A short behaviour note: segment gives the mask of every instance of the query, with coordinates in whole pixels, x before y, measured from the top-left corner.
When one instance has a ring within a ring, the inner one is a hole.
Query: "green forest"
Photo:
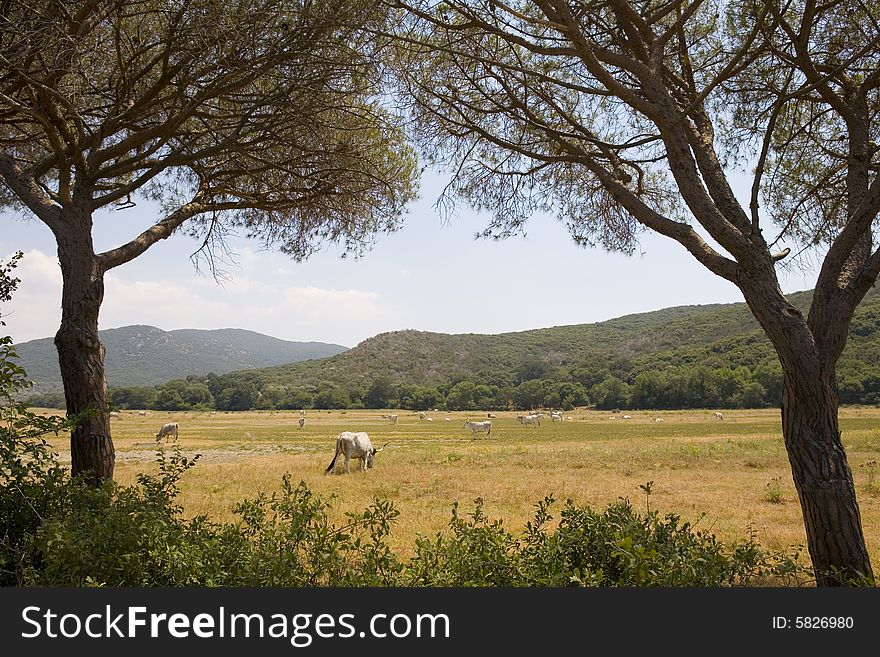
[[[334,357],[224,374],[193,375],[151,387],[111,387],[111,402],[118,409],[199,410],[394,408],[417,410],[523,410],[541,408],[569,409],[589,405],[603,410],[626,409],[755,408],[779,406],[783,374],[772,347],[746,308],[745,303],[679,307],[627,316],[595,324],[558,327],[494,335],[452,335],[406,330],[378,335]],[[841,404],[880,404],[880,296],[873,290],[859,307],[850,327],[850,339],[837,370]],[[32,396],[28,403],[35,406],[61,406],[64,400],[58,394]],[[808,307],[810,292],[800,292],[790,297],[800,309]]]

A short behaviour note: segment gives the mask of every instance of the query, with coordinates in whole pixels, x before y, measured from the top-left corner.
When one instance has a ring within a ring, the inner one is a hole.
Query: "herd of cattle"
[[[366,432],[343,431],[336,437],[336,449],[332,460],[326,469],[325,473],[335,473],[338,459],[340,455],[344,457],[344,471],[349,474],[351,458],[361,460],[360,470],[364,471],[373,467],[375,456],[388,446],[388,442],[378,449],[373,446]],[[492,428],[491,418],[496,418],[496,414],[488,413],[488,420],[465,422],[464,428],[470,431],[474,441],[478,434],[485,433],[487,438],[491,436]],[[172,438],[176,442],[179,436],[179,422],[170,422],[161,425],[155,436],[157,445],[164,439]],[[527,415],[520,415],[516,418],[519,423],[528,426],[539,426],[546,413],[534,412]],[[563,416],[561,412],[551,410],[549,414],[552,421],[573,421],[572,416]],[[387,419],[393,424],[397,424],[398,414],[382,414],[382,418]],[[301,410],[298,425],[301,430],[305,424],[305,413]],[[425,412],[419,412],[419,420],[433,421]],[[714,416],[716,420],[724,420],[723,414],[715,411]],[[114,411],[109,414],[111,418],[119,416],[119,412]],[[148,411],[138,411],[139,416],[148,416]],[[632,419],[631,415],[622,415],[621,419]],[[655,417],[654,422],[662,422],[662,418]],[[445,421],[452,421],[447,416]]]

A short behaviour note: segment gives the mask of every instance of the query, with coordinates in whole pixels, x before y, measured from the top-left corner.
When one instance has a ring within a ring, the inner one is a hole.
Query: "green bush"
[[[213,523],[203,516],[187,520],[182,517],[182,510],[176,503],[179,478],[195,464],[176,451],[169,453],[157,451],[158,475],[140,475],[135,486],[121,486],[110,483],[97,490],[71,479],[61,491],[60,513],[50,514],[29,537],[19,584],[45,586],[85,586],[89,585],[138,586],[341,586],[394,584],[401,568],[385,541],[397,512],[389,501],[378,501],[362,513],[348,516],[348,522],[338,527],[328,520],[329,501],[317,497],[302,483],[294,487],[285,476],[280,492],[240,503],[235,510],[241,520],[236,523]]]
[[[464,520],[459,516],[457,505],[453,507],[452,535],[418,540],[416,555],[407,566],[408,585],[431,586],[602,586],[635,587],[656,586],[705,587],[753,585],[769,582],[792,584],[807,572],[797,564],[797,556],[773,555],[763,550],[752,536],[728,550],[712,534],[696,531],[673,513],[660,518],[656,511],[642,515],[634,511],[629,501],[622,499],[599,512],[566,501],[556,530],[549,530],[554,499],[551,495],[537,504],[534,520],[528,523],[522,536],[517,537],[503,529],[501,520],[491,521],[484,515],[482,499],[475,500],[475,511]]]
[[[27,553],[27,538],[37,530],[45,519],[64,512],[64,490],[68,480],[65,470],[58,464],[56,455],[44,437],[58,434],[70,427],[70,421],[54,416],[40,416],[30,412],[24,404],[15,400],[31,386],[23,369],[15,363],[16,356],[11,337],[0,337],[0,585],[16,584],[20,581]],[[17,280],[8,276],[9,265],[0,264],[0,301],[8,300]]]

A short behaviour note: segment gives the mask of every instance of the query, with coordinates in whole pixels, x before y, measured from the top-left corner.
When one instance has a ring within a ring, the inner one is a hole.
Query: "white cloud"
[[[166,330],[181,328],[207,328],[234,327],[235,309],[233,304],[223,298],[223,288],[213,285],[217,291],[206,293],[205,286],[197,284],[184,285],[174,280],[142,281],[127,281],[108,273],[105,282],[105,300],[101,310],[100,323],[101,328],[107,328],[135,324],[153,325]]]
[[[263,285],[257,296],[248,299],[242,306],[243,314],[252,323],[266,328],[260,330],[282,338],[294,340],[312,340],[336,342],[349,346],[364,338],[364,324],[375,323],[383,314],[383,303],[381,295],[371,291],[327,289],[314,286],[297,286],[279,287]]]
[[[349,346],[363,339],[364,323],[375,321],[382,316],[382,296],[370,291],[325,289],[314,286],[279,286],[240,276],[221,287],[209,279],[199,278],[185,284],[172,280],[148,281],[126,281],[108,274],[104,306],[101,315],[101,328],[139,323],[153,325],[166,330],[181,328],[245,328],[288,340],[337,342]]]
[[[12,275],[21,280],[13,297],[1,310],[6,326],[2,328],[3,334],[10,334],[16,342],[55,335],[60,324],[62,279],[57,257],[49,255],[39,250],[26,251]],[[12,253],[0,256],[7,263]]]
[[[158,278],[151,280],[128,280],[123,269],[110,271],[105,278],[105,297],[100,316],[101,329],[134,324],[149,324],[168,330],[183,328],[244,328],[290,340],[309,340],[334,342],[350,346],[375,333],[393,328],[392,317],[398,314],[379,293],[365,290],[326,288],[314,285],[284,285],[286,277],[273,272],[269,281],[261,280],[253,273],[267,270],[260,267],[254,267],[220,286],[212,278],[195,275]],[[17,342],[53,336],[59,327],[62,278],[56,257],[39,250],[26,252],[15,273],[22,281],[12,301],[2,309],[6,332]],[[268,254],[249,253],[247,257],[253,262]]]
[[[60,287],[62,280],[60,267],[56,256],[47,254],[39,250],[32,250],[24,253],[24,257],[19,262],[18,266],[14,272],[15,276],[27,282],[32,288],[50,289]],[[12,253],[2,256],[3,261],[8,261]]]

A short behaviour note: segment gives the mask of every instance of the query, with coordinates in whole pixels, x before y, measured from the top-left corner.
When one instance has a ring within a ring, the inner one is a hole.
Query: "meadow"
[[[554,423],[546,415],[539,428],[518,424],[515,412],[497,412],[491,436],[479,435],[475,441],[463,426],[467,419],[486,419],[486,412],[433,412],[432,421],[420,420],[415,412],[399,411],[396,426],[381,417],[385,410],[307,411],[305,427],[299,428],[297,411],[215,412],[151,412],[147,417],[130,410],[111,420],[117,455],[117,481],[132,484],[138,472],[155,472],[155,434],[162,422],[180,422],[179,445],[185,455],[201,454],[196,466],[184,475],[180,500],[187,516],[206,514],[216,520],[232,520],[234,502],[278,489],[283,475],[290,472],[294,483],[303,479],[316,494],[335,496],[334,511],[342,521],[346,511],[360,511],[375,497],[392,499],[401,513],[389,543],[407,555],[417,535],[445,530],[455,500],[464,512],[472,510],[475,497],[484,499],[486,513],[517,533],[531,517],[536,503],[548,495],[598,509],[619,498],[629,498],[638,509],[674,513],[727,543],[755,534],[756,541],[775,551],[790,551],[805,543],[801,514],[782,440],[779,410],[725,411],[721,421],[710,411],[628,412],[632,419],[622,419],[622,414],[579,409],[565,414],[573,419]],[[841,427],[860,502],[864,530],[873,563],[880,563],[880,408],[842,408]],[[352,475],[324,475],[335,449],[335,438],[342,430],[367,431],[376,447],[389,442],[371,471],[359,472],[360,461],[352,460]],[[59,442],[61,458],[69,456]]]

